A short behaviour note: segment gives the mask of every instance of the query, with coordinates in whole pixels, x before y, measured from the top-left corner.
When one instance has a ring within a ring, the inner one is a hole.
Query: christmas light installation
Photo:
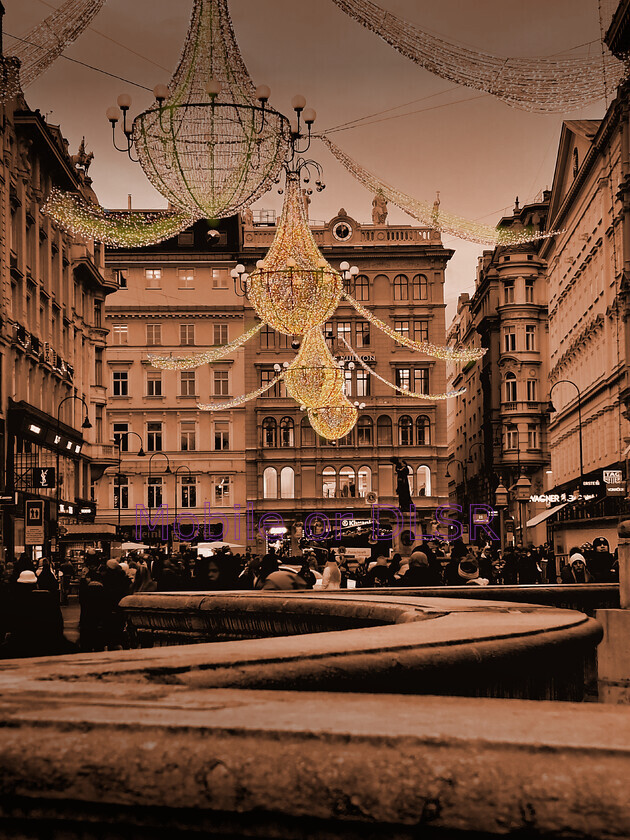
[[[19,77],[17,89],[13,76],[7,81],[3,75],[0,85],[0,103],[16,95],[20,87],[25,88],[39,78],[65,50],[68,45],[75,41],[90,24],[104,4],[105,0],[67,0],[59,8],[31,30],[6,52],[20,62]]]
[[[492,247],[524,244],[554,236],[563,231],[555,231],[542,233],[529,229],[519,232],[494,228],[440,210],[438,202],[429,203],[413,198],[383,181],[353,160],[326,136],[319,136],[322,141],[341,164],[359,181],[372,192],[380,192],[390,201],[409,215],[433,229],[461,239]]]
[[[200,410],[207,412],[213,412],[226,410],[238,407],[248,402],[261,396],[283,379],[281,374],[269,382],[265,384],[256,390],[223,403],[209,404],[204,404],[198,403],[197,406]]]
[[[203,365],[216,361],[228,355],[243,345],[260,331],[265,324],[259,323],[234,340],[224,345],[220,345],[202,353],[198,353],[187,357],[175,357],[171,356],[163,357],[149,354],[147,358],[151,366],[164,370],[192,370]]]
[[[41,211],[53,217],[63,229],[87,238],[92,238],[112,246],[129,248],[146,246],[158,243],[175,235],[190,226],[195,220],[189,213],[180,211],[133,212],[121,213],[109,211],[99,205],[88,201],[78,193],[68,193],[54,187]]]
[[[304,336],[299,352],[284,374],[285,385],[289,396],[299,404],[309,408],[315,408],[327,405],[334,396],[343,393],[344,373],[331,354],[320,327],[315,327]]]
[[[21,90],[19,74],[20,66],[19,59],[8,56],[0,55],[0,105],[9,99],[14,98]]]
[[[309,422],[316,433],[327,440],[338,440],[349,434],[356,424],[358,417],[358,410],[344,395],[340,395],[335,404],[331,404],[317,408],[308,408],[308,415]]]
[[[394,15],[370,0],[332,0],[340,9],[380,37],[400,53],[433,74],[458,84],[488,93],[517,108],[538,113],[557,113],[573,111],[605,99],[607,81],[613,87],[623,76],[623,64],[604,47],[604,61],[600,50],[584,56],[564,55],[547,58],[509,58],[493,55],[441,39]]]

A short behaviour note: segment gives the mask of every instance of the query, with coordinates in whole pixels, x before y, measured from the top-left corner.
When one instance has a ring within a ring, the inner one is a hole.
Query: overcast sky
[[[271,86],[273,106],[288,114],[292,95],[301,92],[318,112],[317,131],[376,113],[373,123],[330,135],[348,154],[388,182],[421,199],[432,201],[440,189],[443,210],[494,225],[518,196],[522,204],[550,185],[562,119],[602,117],[606,103],[566,115],[536,115],[514,109],[490,97],[435,77],[403,57],[339,10],[330,0],[230,0],[237,41],[254,82]],[[381,6],[437,35],[484,51],[505,56],[544,56],[558,53],[599,38],[598,0],[439,0],[377,0]],[[42,78],[24,92],[30,107],[39,109],[60,126],[74,152],[83,135],[96,158],[90,171],[100,203],[108,207],[126,207],[129,191],[135,208],[164,207],[166,202],[152,189],[141,169],[113,150],[105,111],[122,91],[131,93],[133,115],[153,102],[151,93],[60,58]],[[167,82],[177,62],[188,23],[192,0],[109,0],[90,28],[65,54],[152,89],[157,82]],[[312,195],[311,219],[328,220],[342,207],[359,222],[371,222],[371,195],[317,143],[311,152],[325,166],[326,191]],[[445,237],[444,244],[457,250],[447,272],[448,324],[459,293],[473,289],[476,260],[483,247]],[[61,0],[6,0],[5,33],[21,36],[60,4]],[[272,191],[254,206],[280,208],[281,197]],[[389,222],[415,224],[404,212],[390,206]],[[412,102],[398,111],[380,112]],[[411,113],[407,116],[389,120],[393,114]]]

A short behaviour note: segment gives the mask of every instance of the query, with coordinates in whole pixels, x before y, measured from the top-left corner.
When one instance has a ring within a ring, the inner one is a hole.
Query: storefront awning
[[[547,519],[555,513],[559,511],[563,508],[572,503],[573,502],[565,502],[548,509],[537,515],[526,522],[526,527],[534,527]]]

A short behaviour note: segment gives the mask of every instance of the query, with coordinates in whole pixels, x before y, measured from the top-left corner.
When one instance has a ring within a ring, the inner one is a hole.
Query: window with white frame
[[[228,325],[223,323],[219,324],[213,324],[213,345],[221,346],[228,343]]]
[[[514,450],[518,449],[518,431],[517,427],[513,426],[506,426],[506,450]]]
[[[526,351],[536,351],[536,325],[526,325]]]
[[[148,480],[147,491],[147,501],[149,509],[158,508],[163,504],[163,497],[162,490],[163,480],[162,476],[150,476]]]
[[[414,341],[419,342],[423,342],[428,341],[429,323],[427,320],[422,320],[418,321],[414,321]]]
[[[196,392],[196,373],[193,369],[192,371],[180,371],[180,396],[194,396]]]
[[[351,332],[352,326],[351,322],[347,321],[337,321],[337,338],[340,342],[343,338],[350,343],[352,339]]]
[[[515,374],[511,372],[508,372],[505,377],[505,398],[506,402],[517,402],[517,379]]]
[[[221,269],[212,269],[212,289],[228,289],[228,274],[227,270]]]
[[[535,282],[533,278],[527,278],[525,282],[525,301],[529,303],[533,303],[534,299],[534,282]]]
[[[397,368],[395,372],[395,382],[396,386],[405,390],[409,390],[411,382],[411,370],[406,368]]]
[[[366,397],[370,396],[370,376],[368,372],[364,370],[356,370],[356,397]]]
[[[152,323],[146,325],[146,334],[147,340],[146,342],[148,346],[152,346],[161,345],[161,323]]]
[[[180,289],[194,289],[195,283],[195,272],[194,268],[178,268],[178,283]]]
[[[152,421],[147,423],[147,433],[146,437],[147,443],[147,451],[161,451],[163,443],[162,426],[162,421]]]
[[[128,371],[113,371],[112,376],[112,394],[116,397],[126,397],[129,393],[128,388],[129,384],[128,379]]]
[[[347,397],[353,397],[353,370],[346,369],[345,367],[343,371],[345,382],[345,393]]]
[[[180,324],[180,346],[194,346],[195,342],[195,324],[185,324]]]
[[[219,507],[229,506],[231,497],[231,480],[230,476],[217,476],[213,478],[214,494],[214,504]]]
[[[230,425],[229,421],[214,421],[214,451],[220,451],[229,450],[230,446]]]
[[[513,280],[509,280],[504,282],[504,304],[513,304],[515,300],[515,285]]]
[[[396,332],[402,336],[407,339],[409,338],[409,320],[395,320],[394,324],[394,328]]]
[[[538,449],[538,426],[535,424],[528,424],[528,449]]]
[[[527,382],[527,400],[530,402],[537,402],[537,380],[529,379]]]
[[[147,378],[146,382],[147,386],[146,390],[147,396],[156,397],[162,396],[162,373],[158,370],[147,371]]]
[[[504,348],[505,352],[511,352],[516,351],[516,332],[514,327],[507,327],[504,332]]]
[[[370,323],[367,321],[358,321],[355,326],[356,334],[356,348],[363,348],[370,347]]]
[[[129,424],[126,422],[113,422],[113,438],[117,446],[119,445],[121,453],[129,451],[128,442],[128,438]]]
[[[180,499],[182,508],[193,508],[197,507],[197,477],[192,475],[183,475],[181,478],[181,482],[180,491],[181,495]]]
[[[413,389],[415,393],[425,394],[429,394],[429,368],[414,368],[414,382]]]
[[[129,482],[127,476],[117,474],[114,476],[113,489],[113,508],[116,509],[129,509]]]
[[[431,472],[429,466],[423,465],[418,467],[416,474],[416,487],[415,494],[418,496],[431,496],[432,492],[431,487]]]
[[[111,333],[113,345],[124,345],[128,344],[128,325],[123,323],[114,323],[112,326],[112,331]]]
[[[181,451],[192,451],[196,450],[196,424],[194,420],[191,421],[187,420],[185,421],[181,421],[180,428],[180,447]]]
[[[158,268],[151,269],[147,268],[145,271],[146,289],[157,289],[161,287],[162,270]]]
[[[359,446],[366,445],[372,445],[373,441],[373,423],[370,417],[360,416],[357,425],[357,443]]]
[[[229,372],[225,371],[215,370],[213,373],[213,394],[216,396],[225,396],[229,395]]]

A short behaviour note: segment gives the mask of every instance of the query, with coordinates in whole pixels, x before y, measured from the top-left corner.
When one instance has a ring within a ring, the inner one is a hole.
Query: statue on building
[[[387,202],[383,193],[380,189],[374,197],[372,204],[373,208],[372,213],[372,220],[374,225],[385,225],[388,214]]]
[[[83,137],[77,154],[72,156],[71,155],[71,160],[75,167],[82,170],[86,175],[94,157],[93,151],[87,154],[85,144],[85,137]]]
[[[436,191],[436,200],[434,201],[432,213],[432,226],[434,230],[439,230],[439,221],[440,195],[440,191]]]
[[[249,205],[242,212],[242,218],[243,222],[246,227],[253,227],[254,222],[253,211]]]
[[[302,197],[304,205],[305,214],[307,219],[309,218],[309,208],[311,203],[311,199],[306,189],[302,189]]]
[[[399,509],[404,512],[410,511],[412,502],[411,497],[409,477],[411,472],[409,465],[404,461],[397,457],[392,457],[390,460],[394,466],[396,474],[396,493],[398,497]]]

